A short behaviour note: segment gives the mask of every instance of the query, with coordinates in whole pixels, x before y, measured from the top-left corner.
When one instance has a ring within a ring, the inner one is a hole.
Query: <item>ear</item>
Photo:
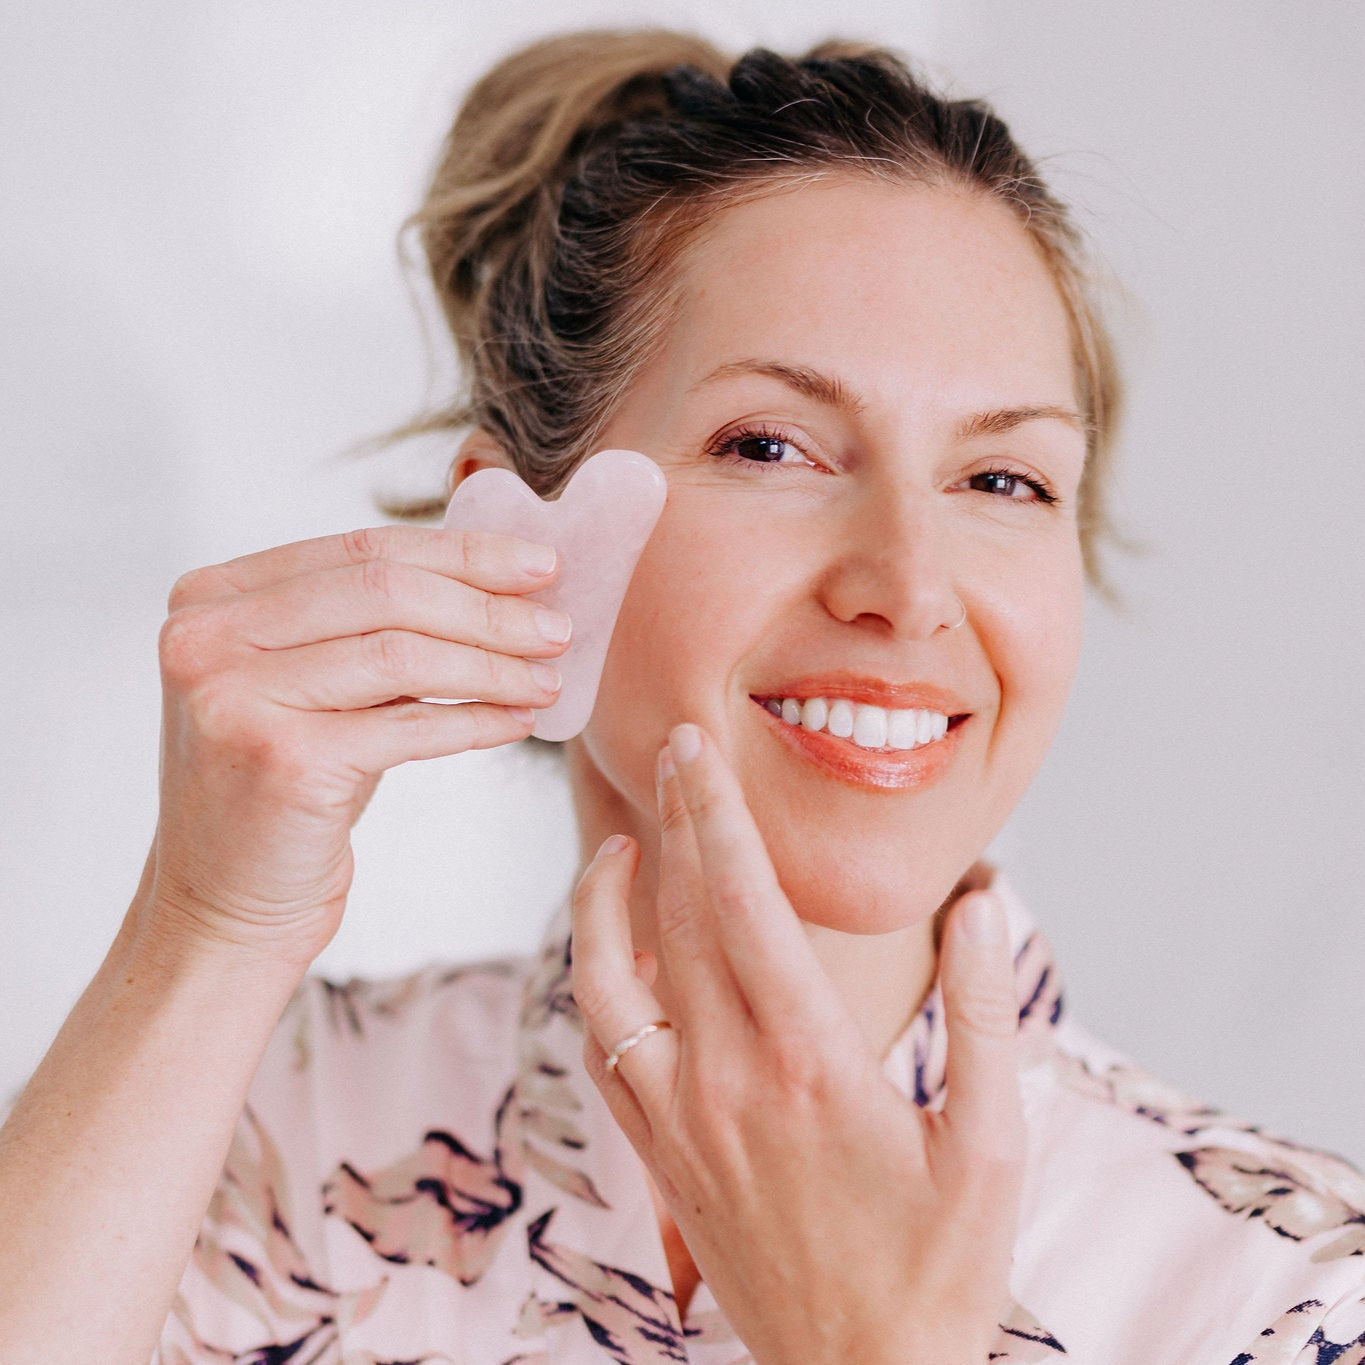
[[[451,465],[448,476],[448,488],[451,495],[465,478],[482,468],[497,467],[513,469],[512,461],[500,443],[484,430],[476,427],[463,440]]]

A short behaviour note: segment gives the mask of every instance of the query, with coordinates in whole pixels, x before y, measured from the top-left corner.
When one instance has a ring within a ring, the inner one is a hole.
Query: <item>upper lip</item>
[[[948,688],[924,681],[899,682],[871,676],[840,671],[799,677],[767,690],[750,694],[756,699],[804,699],[814,697],[839,698],[890,709],[928,709],[952,716],[970,713],[970,707],[957,695]]]

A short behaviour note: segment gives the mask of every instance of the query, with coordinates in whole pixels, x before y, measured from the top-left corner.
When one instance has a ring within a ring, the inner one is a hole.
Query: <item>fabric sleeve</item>
[[[1227,1364],[1232,1365],[1353,1365],[1365,1365],[1365,1276],[1326,1309],[1320,1299],[1306,1299],[1288,1308]]]

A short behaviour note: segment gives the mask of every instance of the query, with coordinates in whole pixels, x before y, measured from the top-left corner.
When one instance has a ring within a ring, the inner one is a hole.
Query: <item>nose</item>
[[[839,620],[864,626],[901,639],[928,639],[941,629],[960,625],[965,605],[954,588],[953,540],[936,505],[940,493],[877,481],[868,484],[843,512],[819,590],[826,609]]]

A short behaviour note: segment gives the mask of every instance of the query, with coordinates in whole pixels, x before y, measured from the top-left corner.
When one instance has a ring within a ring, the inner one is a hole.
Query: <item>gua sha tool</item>
[[[458,484],[443,520],[446,529],[496,532],[555,547],[560,569],[550,587],[523,596],[567,613],[573,624],[572,641],[564,653],[552,661],[562,675],[562,692],[553,704],[539,710],[532,734],[541,739],[557,741],[574,737],[586,726],[595,702],[607,649],[629,580],[666,501],[667,481],[656,463],[640,452],[614,449],[596,453],[583,462],[555,501],[544,501],[510,469],[481,469]]]

